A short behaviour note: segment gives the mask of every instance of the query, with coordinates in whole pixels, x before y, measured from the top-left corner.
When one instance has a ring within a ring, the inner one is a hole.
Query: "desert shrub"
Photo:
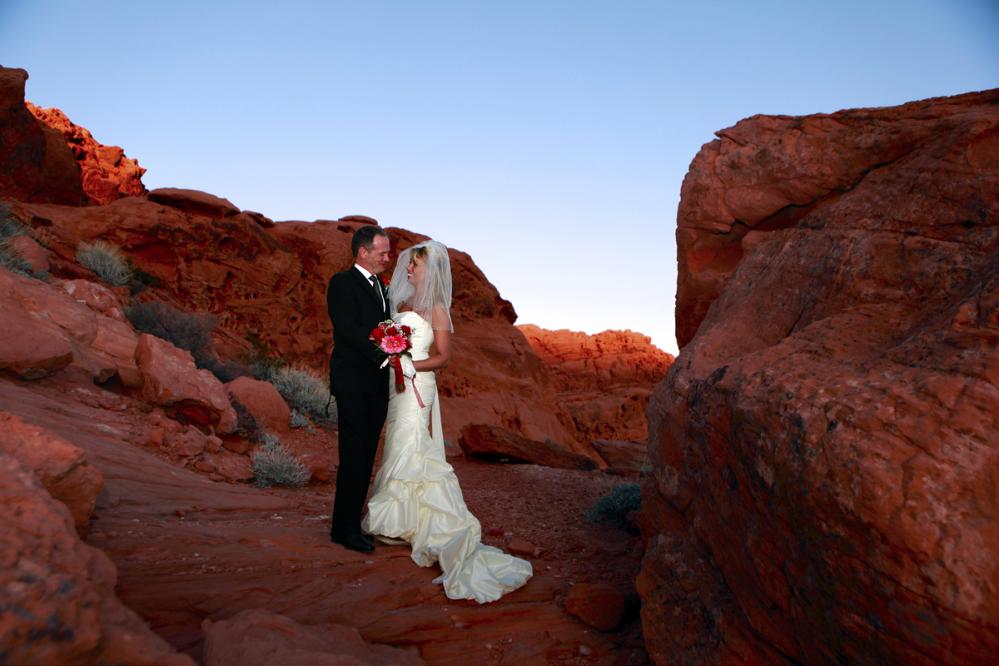
[[[186,312],[164,302],[149,301],[144,303],[139,303],[126,308],[125,314],[136,329],[171,342],[174,346],[189,351],[196,360],[200,356],[206,356],[212,345],[211,333],[217,322],[216,318],[209,314],[197,314]]]
[[[142,292],[151,287],[159,286],[160,282],[158,278],[135,266],[129,261],[128,265],[132,277],[129,283],[129,288],[130,292],[133,296]]]
[[[15,250],[5,241],[0,243],[0,266],[14,273],[26,276],[33,276],[31,265]],[[37,276],[41,278],[41,275]]]
[[[80,243],[77,249],[76,256],[78,262],[92,271],[105,281],[116,286],[128,285],[132,277],[128,262],[118,247],[103,241],[96,241],[92,243]]]
[[[290,487],[302,487],[307,483],[311,475],[307,467],[300,461],[275,437],[265,432],[261,438],[262,444],[252,456],[252,468],[254,475],[254,483],[259,487],[283,486]]]
[[[295,429],[302,428],[311,428],[311,423],[307,416],[296,409],[293,409],[291,413],[290,422],[290,427]]]
[[[209,370],[223,383],[227,383],[241,377],[251,374],[250,370],[242,364],[234,361],[222,359],[216,357],[210,349],[208,353],[203,354],[202,358],[196,360],[198,367]]]
[[[257,420],[245,405],[239,401],[233,393],[229,392],[229,398],[237,417],[237,424],[235,434],[253,441],[262,441],[263,436],[267,434],[261,428]]]
[[[639,483],[626,483],[615,486],[610,492],[595,503],[586,514],[586,520],[591,523],[612,524],[621,527],[627,527],[626,515],[631,511],[641,509],[641,493]]]
[[[335,403],[332,402],[330,392],[326,383],[310,370],[301,368],[281,367],[271,373],[267,380],[273,384],[291,407],[306,414],[315,422],[328,425],[335,423],[337,417]]]
[[[9,210],[0,203],[0,266],[12,272],[29,277],[33,276],[41,278],[41,275],[34,275],[31,266],[12,246],[10,242],[15,238],[25,234],[24,228],[14,219],[10,215]]]
[[[211,371],[220,381],[225,382],[250,374],[250,369],[233,361],[220,359],[215,352],[211,334],[217,324],[217,319],[214,315],[189,313],[163,302],[150,301],[136,304],[126,308],[125,313],[136,330],[147,333],[168,341],[175,346],[191,353],[197,367]]]
[[[256,332],[250,331],[245,334],[245,339],[250,343],[252,350],[249,355],[248,366],[251,375],[255,378],[262,381],[271,381],[272,376],[280,369],[287,365],[279,358],[272,356],[267,346]]]

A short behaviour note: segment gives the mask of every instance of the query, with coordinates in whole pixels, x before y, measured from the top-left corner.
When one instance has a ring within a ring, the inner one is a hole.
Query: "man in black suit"
[[[333,348],[330,363],[330,386],[338,408],[339,446],[339,461],[330,540],[350,549],[365,552],[373,551],[373,541],[361,532],[360,518],[368,490],[380,433],[385,421],[388,403],[389,367],[381,367],[387,357],[369,339],[370,332],[382,321],[388,319],[390,310],[387,295],[377,275],[389,266],[390,239],[379,226],[362,226],[353,234],[352,247],[355,264],[347,270],[333,275],[329,282],[327,296],[328,311],[333,327]]]

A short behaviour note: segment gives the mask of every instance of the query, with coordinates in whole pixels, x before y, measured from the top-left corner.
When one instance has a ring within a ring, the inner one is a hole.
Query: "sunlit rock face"
[[[721,132],[698,153],[683,184],[677,235],[680,274],[676,304],[680,355],[651,401],[649,447],[654,471],[644,486],[643,509],[648,548],[639,580],[646,645],[658,663],[750,661],[820,663],[983,663],[999,652],[999,148],[999,89],[878,109],[863,109],[803,117],[755,116]]]

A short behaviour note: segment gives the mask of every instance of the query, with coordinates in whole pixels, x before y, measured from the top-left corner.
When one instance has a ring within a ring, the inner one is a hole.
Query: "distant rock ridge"
[[[566,330],[548,330],[529,323],[517,326],[551,374],[557,389],[559,403],[572,415],[574,424],[582,437],[588,440],[628,440],[645,443],[647,439],[646,411],[653,388],[663,379],[674,360],[673,356],[655,347],[648,336],[630,331],[605,331],[594,335]]]

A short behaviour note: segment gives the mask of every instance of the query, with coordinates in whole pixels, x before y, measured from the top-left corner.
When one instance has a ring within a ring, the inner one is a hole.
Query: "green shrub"
[[[300,461],[272,435],[265,432],[261,439],[262,444],[252,456],[252,468],[254,475],[254,483],[259,487],[283,486],[290,487],[302,487],[307,483],[311,475],[307,467]]]
[[[612,524],[621,527],[627,527],[626,515],[631,511],[639,510],[641,506],[641,491],[638,483],[626,483],[615,486],[610,492],[595,503],[586,514],[586,520],[591,523]]]
[[[300,368],[282,367],[270,373],[268,379],[279,391],[291,408],[298,410],[309,416],[313,421],[327,425],[334,424],[337,418],[336,407],[331,398],[330,392],[326,383],[310,370]]]
[[[119,248],[107,242],[98,240],[92,243],[80,243],[77,249],[76,258],[79,263],[92,271],[105,281],[112,285],[119,286],[127,285],[132,277],[128,262]]]

